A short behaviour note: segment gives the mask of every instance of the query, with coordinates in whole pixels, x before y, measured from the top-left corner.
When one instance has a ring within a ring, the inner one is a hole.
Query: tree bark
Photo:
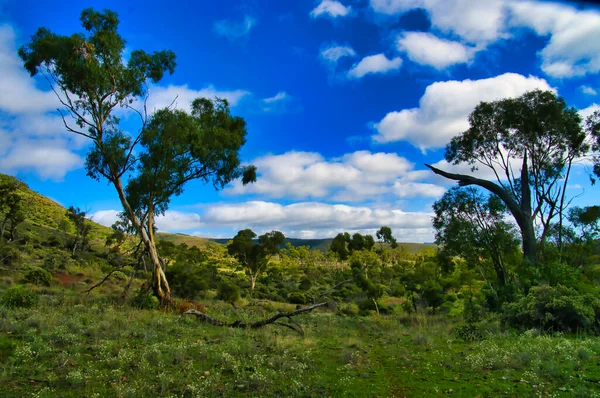
[[[522,184],[522,194],[521,203],[519,203],[511,196],[509,192],[500,186],[490,181],[477,178],[472,176],[447,172],[427,164],[424,165],[429,168],[435,173],[449,179],[457,181],[459,186],[464,186],[475,185],[483,188],[497,195],[504,203],[511,213],[520,229],[522,239],[523,259],[531,263],[535,263],[537,258],[536,247],[536,241],[531,210],[531,195],[528,183]],[[527,156],[525,156],[521,173],[521,181],[528,181],[527,160]]]
[[[159,257],[154,242],[153,242],[128,202],[120,178],[116,178],[113,183],[117,191],[123,207],[129,219],[140,236],[144,244],[154,267],[154,275],[152,284],[155,295],[159,298],[163,306],[168,306],[172,304],[171,292],[165,275],[163,271]]]

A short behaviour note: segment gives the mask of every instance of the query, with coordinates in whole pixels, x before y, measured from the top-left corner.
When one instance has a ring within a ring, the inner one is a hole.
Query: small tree
[[[265,269],[271,256],[277,253],[280,247],[285,241],[284,235],[278,231],[273,231],[260,236],[257,243],[253,239],[258,235],[249,229],[245,229],[238,232],[231,242],[227,246],[229,254],[235,257],[240,263],[249,277],[251,284],[251,292],[255,287],[257,278]]]
[[[348,233],[344,234],[340,233],[332,240],[329,250],[336,255],[336,258],[340,261],[344,261],[349,257],[349,252],[346,246],[347,238]]]
[[[398,245],[396,240],[393,236],[391,228],[387,226],[383,226],[377,231],[376,236],[380,243],[380,248],[383,252],[383,244],[385,243],[390,245],[392,249],[395,249]]]
[[[75,228],[75,235],[69,244],[72,248],[72,255],[74,256],[77,250],[84,251],[89,244],[89,233],[91,230],[91,224],[87,222],[86,217],[86,212],[81,210],[82,209],[70,206],[66,213],[67,218],[74,224]]]
[[[11,177],[6,176],[0,179],[0,242],[5,242],[5,235],[7,232],[10,240],[14,240],[17,226],[26,219],[25,218],[23,199],[19,192],[24,184],[21,182]]]

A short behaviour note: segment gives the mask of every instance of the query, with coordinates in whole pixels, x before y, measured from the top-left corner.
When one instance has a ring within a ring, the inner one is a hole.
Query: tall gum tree
[[[181,167],[177,172],[171,163],[160,169],[165,172],[159,176],[169,182],[158,182],[147,189],[141,190],[132,187],[131,192],[146,200],[134,200],[134,206],[129,200],[136,195],[127,196],[124,181],[131,172],[138,171],[138,179],[134,176],[133,181],[146,178],[154,165],[138,155],[138,144],[145,144],[145,149],[139,152],[155,160],[158,153],[152,139],[147,137],[148,118],[145,105],[147,98],[147,84],[160,82],[166,72],[173,74],[175,66],[175,54],[167,49],[150,54],[140,50],[131,51],[128,63],[124,63],[125,40],[117,31],[119,20],[115,12],[108,10],[98,12],[90,8],[82,11],[80,19],[85,32],[66,36],[57,35],[45,28],[39,28],[29,43],[20,48],[19,53],[25,67],[31,75],[42,74],[50,84],[63,107],[59,111],[63,117],[64,126],[70,132],[87,138],[93,143],[86,157],[87,175],[97,180],[104,178],[116,189],[126,217],[142,241],[152,262],[155,273],[154,290],[165,305],[171,301],[170,291],[152,235],[154,208],[163,211],[166,207],[164,196],[181,193],[184,184],[192,178],[203,178],[203,174],[192,171],[190,176]],[[138,135],[134,136],[125,133],[120,127],[120,119],[114,114],[120,108],[139,116],[141,123]],[[241,142],[237,149],[233,146],[223,150],[230,156],[220,160],[227,162],[235,151],[236,159]],[[165,119],[160,114],[151,119],[156,124],[166,126]],[[222,169],[239,167],[239,163],[232,165],[225,165]],[[254,168],[248,168],[248,174],[255,178]],[[179,175],[171,185],[170,180],[174,173]],[[196,154],[203,149],[193,146]],[[237,172],[230,172],[228,176],[235,177]],[[135,104],[141,104],[142,109],[137,108]],[[194,141],[191,137],[187,143]]]
[[[452,164],[466,163],[471,166],[473,171],[481,167],[491,170],[495,177],[495,181],[482,179],[470,175],[451,173],[426,164],[433,172],[446,178],[458,181],[459,186],[479,186],[498,196],[510,211],[521,232],[524,259],[532,263],[537,261],[537,243],[544,243],[555,219],[562,225],[564,209],[569,205],[566,190],[572,168],[576,161],[590,155],[590,139],[594,134],[589,122],[584,126],[576,109],[569,107],[562,98],[549,91],[535,90],[524,94],[520,97],[480,103],[469,117],[470,128],[452,139],[446,148],[445,159]]]

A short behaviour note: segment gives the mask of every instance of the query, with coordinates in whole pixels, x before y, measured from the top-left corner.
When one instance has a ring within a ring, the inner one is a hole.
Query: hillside
[[[52,231],[59,231],[65,219],[66,208],[43,195],[30,189],[27,185],[23,183],[19,192],[25,202],[26,221],[20,229],[35,230],[36,234],[46,235]],[[190,246],[200,247],[213,244],[225,245],[232,238],[215,238],[199,237],[181,233],[158,232],[157,239],[172,242],[177,245],[184,243]],[[326,252],[331,244],[331,239],[309,239],[287,238],[285,243],[290,242],[294,247],[307,246],[311,249]],[[89,220],[92,227],[92,239],[102,240],[110,233],[111,229]],[[400,247],[405,247],[409,253],[417,253],[428,247],[436,247],[430,243],[399,243]],[[15,180],[14,177],[0,173],[0,183],[7,180]]]
[[[25,220],[18,229],[22,231],[28,231],[37,236],[43,237],[48,235],[65,233],[60,229],[65,229],[69,230],[73,227],[65,216],[67,209],[56,202],[41,194],[30,189],[25,183],[21,183],[18,192],[23,199],[24,205]],[[104,240],[107,235],[111,233],[111,229],[90,220],[91,230],[90,236],[92,240]],[[0,184],[9,181],[16,181],[18,180],[14,177],[0,173]]]

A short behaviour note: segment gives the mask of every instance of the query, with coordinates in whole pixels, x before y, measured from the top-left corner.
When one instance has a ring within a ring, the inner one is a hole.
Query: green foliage
[[[22,253],[16,245],[12,244],[7,244],[0,242],[0,265],[10,265],[14,266],[19,264],[22,257]]]
[[[453,257],[460,256],[472,266],[479,268],[483,272],[492,271],[492,278],[496,279],[498,285],[503,286],[507,284],[510,270],[507,263],[518,251],[519,242],[513,225],[505,221],[507,214],[506,207],[497,195],[484,195],[476,189],[471,187],[466,188],[454,187],[445,193],[443,197],[434,203],[434,212],[433,225],[436,231],[436,242],[440,247],[440,258],[447,269],[451,270]]]
[[[74,256],[77,251],[84,251],[89,247],[90,234],[92,226],[86,218],[86,212],[72,206],[70,206],[66,213],[66,217],[72,222],[75,227],[75,236],[70,241],[68,245]]]
[[[574,289],[560,285],[555,287],[544,285],[531,288],[528,295],[521,298],[515,302],[504,306],[503,321],[510,326],[525,329],[537,328],[547,331],[566,331],[570,332],[583,331],[591,331],[600,332],[600,300],[592,294],[581,294]]]
[[[217,298],[226,302],[230,303],[234,303],[240,299],[240,290],[238,286],[230,282],[225,281],[221,281],[217,287]]]
[[[307,304],[311,302],[311,299],[305,293],[301,292],[293,292],[288,295],[287,300],[289,303],[296,304]]]
[[[345,235],[340,233],[340,234],[336,235],[332,241],[329,250],[337,255],[338,259],[342,261],[346,260],[348,258],[349,252],[346,246],[347,239]]]
[[[34,292],[23,286],[14,286],[7,289],[2,295],[0,299],[0,304],[10,308],[14,308],[19,307],[27,308],[32,307],[37,304],[39,300],[39,296]]]
[[[171,289],[175,295],[182,298],[193,299],[197,298],[204,294],[206,290],[210,288],[214,285],[216,277],[216,270],[214,266],[208,263],[195,263],[184,261],[177,261],[175,264],[167,268],[166,275],[170,283]]]
[[[160,303],[158,298],[151,293],[151,292],[146,289],[140,289],[133,298],[131,302],[131,305],[136,308],[142,309],[146,309],[150,310],[158,308]]]
[[[261,235],[258,239],[258,243],[253,240],[258,235],[249,229],[239,231],[227,247],[228,253],[237,259],[251,279],[251,290],[254,290],[256,280],[266,267],[271,256],[278,253],[285,240],[284,235],[278,231],[274,231]]]
[[[23,277],[23,282],[30,283],[35,285],[48,286],[52,283],[53,278],[50,272],[44,269],[37,267],[32,267],[26,271]]]
[[[25,220],[25,216],[23,198],[19,191],[25,187],[25,184],[13,178],[0,178],[0,242],[5,242],[5,240],[14,240],[17,227]]]
[[[462,341],[470,342],[482,340],[483,336],[478,326],[470,323],[464,325],[460,325],[455,328],[454,332],[457,338],[464,340]]]

